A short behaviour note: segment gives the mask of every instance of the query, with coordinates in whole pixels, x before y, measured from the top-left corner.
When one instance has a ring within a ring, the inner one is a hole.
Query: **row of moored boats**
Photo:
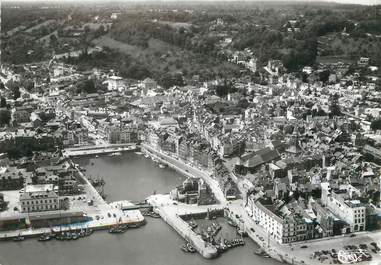
[[[85,229],[82,229],[74,231],[68,231],[54,232],[41,234],[38,239],[39,242],[48,241],[53,239],[60,240],[76,240],[80,238],[90,236],[93,232],[93,230],[89,228]],[[13,238],[13,241],[24,241],[26,236],[22,236],[20,233],[18,236]]]

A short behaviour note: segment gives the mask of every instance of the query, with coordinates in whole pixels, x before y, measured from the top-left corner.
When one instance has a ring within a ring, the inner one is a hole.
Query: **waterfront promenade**
[[[172,157],[160,151],[156,150],[143,142],[141,146],[142,151],[146,150],[150,152],[150,155],[154,155],[158,160],[181,173],[189,177],[202,178],[209,186],[212,190],[217,200],[222,204],[226,204],[226,199],[217,180],[216,180],[211,177],[211,173],[206,170],[201,170],[188,164],[181,160],[177,158]]]

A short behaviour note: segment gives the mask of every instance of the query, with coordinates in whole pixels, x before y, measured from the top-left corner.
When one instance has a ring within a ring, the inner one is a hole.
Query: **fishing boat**
[[[130,224],[129,223],[128,228],[137,228],[141,226],[137,223],[132,223],[134,224]]]
[[[145,158],[149,158],[151,157],[147,154],[145,154],[144,156]]]
[[[137,152],[139,151],[135,152],[134,153],[138,155],[142,155],[142,152]]]
[[[38,239],[38,241],[42,242],[44,241],[48,241],[52,239],[53,238],[52,235],[48,234],[42,234]]]
[[[189,226],[193,229],[197,228],[197,226],[198,226],[196,222],[192,219],[192,220],[188,222]]]
[[[184,244],[181,246],[181,250],[185,252],[189,252],[187,247],[186,244]]]
[[[147,216],[154,218],[160,218],[160,215],[159,214],[152,211],[153,212],[147,212],[146,215]]]
[[[230,219],[229,218],[228,223],[229,225],[233,227],[237,227],[237,224],[235,223]]]
[[[167,167],[167,165],[163,164],[159,164],[159,167],[162,168],[162,169]]]
[[[55,236],[55,239],[60,240],[64,240],[64,235],[61,231],[59,234],[58,232]]]
[[[239,228],[237,228],[237,234],[243,237],[247,237],[248,235],[249,234],[245,231]]]
[[[79,239],[80,238],[79,233],[75,233],[77,232],[73,233],[72,234],[72,239],[75,240]]]
[[[20,233],[18,236],[13,238],[13,241],[21,241],[25,240],[25,237],[20,235]]]
[[[89,236],[93,233],[93,229],[89,228],[85,230],[85,236]]]
[[[70,232],[66,232],[64,235],[64,240],[72,240],[72,234]]]
[[[120,152],[114,152],[109,155],[110,156],[119,156],[123,154]]]
[[[254,250],[254,254],[262,257],[271,257],[261,248],[256,249]]]
[[[188,242],[186,243],[181,246],[181,250],[187,253],[195,253],[196,251],[195,247],[190,243]]]
[[[99,155],[96,155],[95,158],[99,158]]]
[[[127,228],[127,226],[117,225],[115,226],[114,226],[109,229],[109,233],[122,233],[126,232]]]
[[[193,253],[197,252],[196,251],[195,247],[190,243],[188,243],[186,244],[188,251],[188,252]]]

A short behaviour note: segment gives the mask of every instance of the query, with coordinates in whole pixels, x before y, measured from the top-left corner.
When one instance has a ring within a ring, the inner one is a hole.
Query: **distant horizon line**
[[[23,4],[55,4],[59,3],[66,4],[76,4],[81,5],[81,3],[86,2],[86,3],[91,2],[108,4],[117,3],[132,3],[136,4],[141,3],[153,3],[157,4],[164,3],[179,3],[184,2],[193,3],[211,3],[226,2],[224,3],[235,2],[248,3],[252,2],[263,3],[287,3],[287,2],[291,4],[296,3],[309,3],[313,4],[316,3],[346,5],[353,5],[374,6],[381,5],[381,0],[83,0],[79,2],[75,0],[0,0],[4,4],[14,3]]]

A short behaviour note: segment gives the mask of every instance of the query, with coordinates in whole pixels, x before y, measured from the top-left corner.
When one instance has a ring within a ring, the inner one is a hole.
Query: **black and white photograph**
[[[381,0],[40,0],[0,0],[0,265],[321,265],[340,264],[381,265]]]

